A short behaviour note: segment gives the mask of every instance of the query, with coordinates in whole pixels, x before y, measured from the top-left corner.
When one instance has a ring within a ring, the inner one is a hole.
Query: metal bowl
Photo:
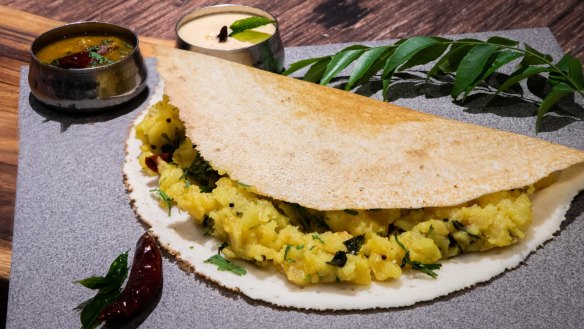
[[[220,58],[268,71],[279,73],[283,71],[284,59],[284,49],[279,30],[279,24],[276,18],[268,12],[258,8],[241,5],[224,4],[201,8],[190,13],[182,17],[177,23],[175,28],[176,42],[176,47],[180,49],[187,50]],[[276,30],[269,38],[257,44],[251,45],[247,47],[234,49],[211,49],[191,44],[181,38],[179,34],[180,28],[188,22],[199,17],[219,13],[230,13],[245,13],[257,16],[261,16],[269,18],[275,21]]]
[[[113,24],[101,22],[77,22],[58,27],[48,31],[36,38],[30,47],[31,60],[28,78],[31,91],[34,97],[43,103],[64,110],[74,112],[92,112],[122,104],[137,96],[146,86],[147,71],[139,49],[139,43],[137,35],[127,28]],[[39,61],[35,54],[44,47],[56,41],[69,36],[89,35],[90,34],[99,34],[117,36],[129,42],[133,47],[133,51],[126,57],[119,61],[102,66],[79,69],[64,69],[46,64]]]

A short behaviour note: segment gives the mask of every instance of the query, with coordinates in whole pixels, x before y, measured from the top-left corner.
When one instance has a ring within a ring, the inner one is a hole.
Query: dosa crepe
[[[227,287],[237,289],[251,297],[286,306],[335,309],[402,306],[429,299],[484,281],[520,262],[531,251],[554,234],[564,216],[571,199],[584,185],[582,152],[527,137],[448,120],[325,87],[314,85],[199,55],[158,48],[159,69],[171,102],[161,102],[137,121],[128,143],[128,155],[124,169],[138,215],[148,223],[163,245],[194,270]],[[242,278],[205,262],[223,241],[229,244],[223,253],[230,258],[242,258],[263,267],[245,263],[248,274]],[[164,153],[172,155],[155,158],[158,177],[144,165],[146,157]],[[161,205],[150,190],[157,187],[165,196]],[[341,282],[370,284],[361,288]],[[306,285],[302,290],[287,282],[286,278],[298,285]],[[204,230],[221,241],[204,237]],[[439,273],[436,281],[424,274]],[[166,205],[173,205],[168,219]],[[200,173],[209,173],[215,178],[209,179]]]

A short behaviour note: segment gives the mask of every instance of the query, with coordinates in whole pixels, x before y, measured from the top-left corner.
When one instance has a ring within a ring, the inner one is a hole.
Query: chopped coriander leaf
[[[295,249],[296,248],[298,250],[300,250],[304,248],[304,245],[296,245]]]
[[[314,240],[318,240],[319,241],[323,244],[326,242],[320,237],[321,236],[317,233],[313,233],[312,235],[312,239]]]
[[[331,261],[327,262],[326,263],[330,265],[340,267],[344,267],[347,261],[347,257],[346,252],[342,251],[337,251]]]
[[[285,248],[284,256],[284,260],[290,263],[295,262],[295,260],[291,259],[288,258],[288,254],[290,249],[291,249],[292,246],[288,244],[287,244]]]
[[[217,266],[219,271],[229,271],[239,276],[244,276],[247,272],[244,268],[238,265],[237,265],[226,259],[219,254],[215,254],[205,261],[205,263],[209,263],[213,264]]]
[[[149,191],[151,192],[155,192],[157,196],[163,200],[166,204],[168,209],[168,216],[171,216],[171,208],[173,199],[169,197],[166,193],[158,188],[157,189],[153,189]]]

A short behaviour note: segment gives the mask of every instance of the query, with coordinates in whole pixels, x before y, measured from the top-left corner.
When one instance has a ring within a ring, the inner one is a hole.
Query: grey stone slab
[[[131,106],[104,115],[72,116],[51,112],[30,98],[26,67],[21,72],[19,114],[20,148],[7,328],[79,328],[78,304],[92,296],[92,292],[72,282],[86,276],[101,273],[120,252],[131,249],[144,230],[133,214],[122,180],[121,170],[129,124],[143,108],[146,95]],[[276,308],[224,290],[195,275],[184,273],[169,255],[164,256],[165,283],[159,302],[146,318],[139,319],[126,327],[161,328],[354,328],[360,327],[425,328],[445,327],[496,328],[554,327],[559,328],[580,328],[584,320],[584,286],[582,282],[584,243],[581,237],[584,230],[584,198],[581,194],[573,204],[566,223],[556,238],[534,253],[520,266],[476,287],[412,307],[360,312],[309,312]],[[536,106],[523,99],[537,99],[523,86],[523,96],[497,99],[486,107],[483,95],[474,96],[465,104],[454,103],[440,82],[413,83],[409,80],[397,82],[391,95],[393,102],[426,112],[533,136]],[[547,120],[537,137],[584,150],[584,123],[582,123],[582,98],[564,103],[555,120]],[[557,58],[563,53],[548,28],[463,35],[483,39],[495,34],[523,41]],[[304,58],[333,53],[344,45],[326,45],[287,48],[287,63]],[[149,86],[154,86],[158,78],[152,69],[154,61],[149,61],[150,74]],[[377,88],[374,83],[360,89],[363,94],[374,94]],[[373,46],[387,42],[367,42]]]

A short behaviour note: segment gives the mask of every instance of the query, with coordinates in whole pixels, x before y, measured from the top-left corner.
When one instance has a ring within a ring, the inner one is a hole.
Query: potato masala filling
[[[380,281],[398,278],[404,270],[416,270],[435,278],[439,274],[440,261],[465,253],[478,252],[510,245],[523,239],[532,220],[530,194],[554,182],[551,176],[531,186],[489,194],[456,206],[415,209],[384,209],[320,211],[256,194],[253,187],[229,178],[226,174],[216,170],[198,154],[196,147],[185,135],[185,128],[179,117],[179,110],[170,104],[166,95],[163,100],[152,107],[136,129],[137,137],[142,141],[140,163],[144,171],[150,175],[158,175],[159,187],[155,191],[160,198],[160,206],[169,209],[175,206],[191,215],[194,225],[198,225],[205,233],[224,243],[222,251],[227,257],[247,260],[259,266],[274,266],[283,272],[290,281],[298,285],[305,285],[323,282],[345,282],[366,285],[373,280]]]

